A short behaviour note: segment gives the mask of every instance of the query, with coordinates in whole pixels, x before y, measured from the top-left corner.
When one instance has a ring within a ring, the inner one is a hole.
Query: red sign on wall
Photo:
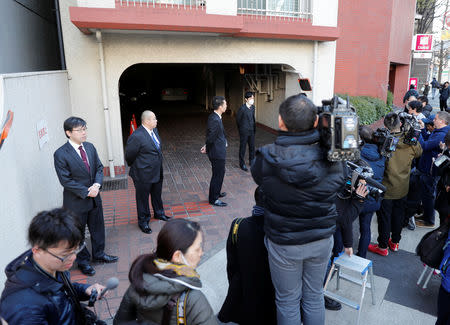
[[[415,89],[417,89],[418,79],[419,78],[409,78],[409,85],[414,85]]]
[[[415,45],[413,50],[416,51],[432,51],[433,39],[433,35],[431,34],[417,34],[416,36],[416,40]]]

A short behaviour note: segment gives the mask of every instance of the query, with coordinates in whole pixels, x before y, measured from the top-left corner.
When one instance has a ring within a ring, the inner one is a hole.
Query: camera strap
[[[60,272],[61,279],[63,280],[64,286],[64,287],[69,298],[72,302],[75,308],[76,314],[77,324],[85,325],[87,324],[84,310],[82,306],[77,297],[76,292],[72,284],[64,273],[65,272]]]

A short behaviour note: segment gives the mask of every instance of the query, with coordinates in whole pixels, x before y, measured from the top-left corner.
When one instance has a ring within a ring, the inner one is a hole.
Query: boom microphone
[[[115,289],[118,286],[119,282],[118,278],[114,277],[110,277],[106,282],[106,287],[100,294],[99,299],[100,299],[105,295],[107,291]]]

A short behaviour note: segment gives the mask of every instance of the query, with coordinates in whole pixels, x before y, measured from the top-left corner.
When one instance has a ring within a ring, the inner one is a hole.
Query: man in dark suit
[[[227,142],[224,129],[222,122],[222,114],[227,110],[227,104],[225,98],[222,96],[215,96],[212,101],[214,112],[209,115],[207,123],[206,144],[201,148],[201,152],[207,154],[212,166],[212,174],[209,191],[209,203],[213,205],[223,207],[228,205],[224,202],[219,199],[227,194],[221,191],[223,181],[225,172],[225,163]]]
[[[64,188],[63,197],[63,207],[73,212],[78,216],[83,232],[83,241],[85,236],[84,232],[87,224],[91,237],[93,260],[106,263],[116,262],[118,257],[105,254],[104,250],[105,246],[105,232],[102,202],[99,192],[103,179],[103,166],[99,158],[95,148],[91,143],[85,142],[87,133],[86,123],[83,119],[76,117],[70,117],[64,121],[64,129],[66,136],[69,140],[54,153],[54,163],[56,172],[60,182]],[[86,247],[77,256],[77,264],[82,273],[92,276],[96,272],[90,264],[90,255]]]
[[[255,155],[255,145],[254,147],[256,127],[255,118],[254,93],[250,92],[246,92],[244,98],[245,96],[245,102],[239,109],[237,113],[236,120],[239,132],[240,137],[239,156],[239,160],[240,168],[245,171],[249,171],[245,163],[245,156],[246,146],[248,143],[249,151],[249,164],[250,166]]]
[[[154,214],[154,218],[166,221],[170,219],[165,214],[161,197],[163,180],[163,175],[161,142],[157,128],[157,119],[153,112],[146,110],[141,114],[141,125],[128,139],[125,152],[125,158],[130,168],[129,175],[133,180],[136,191],[136,199],[138,219],[138,224],[142,232],[149,234],[152,232],[149,223],[151,215],[149,205],[149,195],[151,195],[151,201]]]

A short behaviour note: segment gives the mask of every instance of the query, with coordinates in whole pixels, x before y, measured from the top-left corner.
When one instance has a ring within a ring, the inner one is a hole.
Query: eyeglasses
[[[63,257],[60,257],[52,253],[46,249],[44,250],[52,256],[56,258],[62,262],[63,263],[65,262],[74,255],[76,255],[82,251],[86,246],[86,244],[85,242],[74,251]]]
[[[87,127],[81,127],[83,128],[76,129],[72,129],[72,132],[86,132],[87,131]]]

